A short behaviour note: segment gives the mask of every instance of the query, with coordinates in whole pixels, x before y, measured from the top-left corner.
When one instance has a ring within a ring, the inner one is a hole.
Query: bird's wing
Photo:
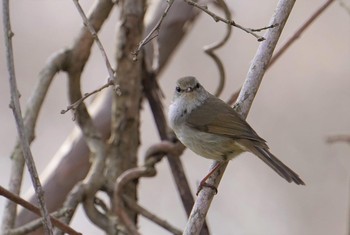
[[[218,101],[216,98],[212,97],[206,100],[203,104],[191,112],[188,116],[187,122],[189,126],[200,131],[206,132],[208,133],[226,136],[235,139],[246,139],[255,141],[266,147],[265,140],[258,136],[256,132],[252,129],[246,121],[242,118],[228,105],[222,101]]]

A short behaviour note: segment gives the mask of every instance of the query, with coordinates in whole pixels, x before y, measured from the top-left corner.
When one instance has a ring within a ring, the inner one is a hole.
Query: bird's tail
[[[279,174],[280,176],[284,178],[289,182],[293,182],[297,184],[298,185],[305,185],[305,184],[301,178],[293,171],[283,163],[268,150],[259,146],[254,146],[254,150],[250,150],[255,154],[263,161]]]

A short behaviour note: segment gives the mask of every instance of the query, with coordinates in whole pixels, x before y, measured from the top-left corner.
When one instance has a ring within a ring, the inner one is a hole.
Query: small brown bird
[[[187,147],[197,154],[203,157],[219,161],[225,161],[230,160],[242,152],[248,151],[256,155],[282,177],[289,182],[293,182],[299,185],[305,185],[301,178],[272,154],[269,150],[265,140],[258,136],[257,134],[250,126],[234,109],[218,98],[206,91],[194,77],[185,77],[178,80],[176,86],[172,104],[170,106],[168,116],[170,125],[181,142]],[[219,163],[201,182],[200,187],[207,186],[205,181],[214,171],[220,167]]]

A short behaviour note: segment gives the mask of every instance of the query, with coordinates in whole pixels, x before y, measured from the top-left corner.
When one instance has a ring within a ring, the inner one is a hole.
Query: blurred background
[[[213,234],[268,234],[273,235],[312,234],[347,234],[349,225],[349,199],[350,145],[343,143],[328,145],[325,140],[329,135],[350,134],[350,13],[335,1],[266,73],[247,120],[262,137],[267,140],[272,152],[301,176],[306,183],[305,187],[288,184],[263,163],[251,154],[244,154],[230,163],[208,214],[208,225]],[[82,21],[72,1],[37,1],[11,1],[11,11],[16,72],[23,110],[37,80],[38,74],[48,57],[53,53],[72,44],[74,38],[82,25]],[[169,106],[176,79],[186,75],[195,75],[208,90],[214,92],[217,82],[218,73],[213,63],[202,51],[202,47],[221,38],[225,28],[222,23],[215,23],[209,16],[202,14],[171,60],[161,77],[160,84],[166,97],[164,103],[165,107]],[[54,81],[40,115],[32,148],[38,171],[41,173],[74,126],[71,114],[60,115],[60,111],[68,105],[65,74],[61,73]],[[157,166],[158,176],[153,178],[141,179],[139,186],[139,199],[141,204],[177,227],[182,229],[186,222],[186,216],[179,199],[166,159]],[[258,46],[256,39],[235,27],[229,43],[218,52],[224,62],[227,75],[227,82],[221,98],[225,100],[240,87],[244,80],[250,64]],[[7,188],[10,168],[10,155],[16,141],[17,132],[12,113],[9,108],[10,98],[3,39],[3,29],[0,34],[0,173],[0,184]],[[263,2],[259,1],[233,1],[229,3],[236,22],[247,27],[257,28],[267,26],[278,1],[268,0]],[[99,52],[95,48],[83,74],[83,92],[90,92],[106,82],[107,71]],[[279,46],[325,1],[318,0],[296,1],[280,41]],[[212,161],[197,156],[187,150],[182,158],[192,191],[196,191],[198,183],[206,174]],[[147,102],[144,102],[142,117],[142,135],[139,153],[141,163],[146,149],[159,140]],[[118,11],[116,7],[100,33],[101,40],[111,61],[114,62],[114,48]],[[73,220],[72,227],[85,234],[103,234],[101,230],[91,225],[80,208]],[[140,217],[139,227],[142,234],[168,234],[166,231]],[[23,194],[32,186],[27,174],[23,186]],[[87,12],[94,1],[80,1]],[[0,218],[2,216],[5,199],[0,197]],[[154,192],[158,197],[155,202]],[[350,5],[348,0],[344,4]]]

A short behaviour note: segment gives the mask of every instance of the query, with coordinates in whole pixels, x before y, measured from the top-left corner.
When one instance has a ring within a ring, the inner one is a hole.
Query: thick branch
[[[116,61],[117,67],[116,72],[121,92],[121,96],[113,96],[111,132],[108,161],[106,168],[106,187],[110,197],[112,205],[111,214],[130,219],[126,225],[126,219],[118,218],[119,227],[123,232],[129,228],[133,227],[132,234],[137,234],[137,213],[127,208],[123,209],[124,215],[118,214],[118,200],[114,193],[114,184],[118,176],[127,170],[137,166],[137,154],[140,143],[140,116],[142,96],[142,86],[141,82],[143,73],[141,64],[144,58],[142,51],[139,55],[140,60],[134,61],[132,53],[143,37],[143,24],[146,5],[146,0],[125,0],[120,2],[121,11],[120,14],[120,22],[116,42]],[[128,183],[123,189],[123,194],[135,200],[137,199],[137,180]]]

